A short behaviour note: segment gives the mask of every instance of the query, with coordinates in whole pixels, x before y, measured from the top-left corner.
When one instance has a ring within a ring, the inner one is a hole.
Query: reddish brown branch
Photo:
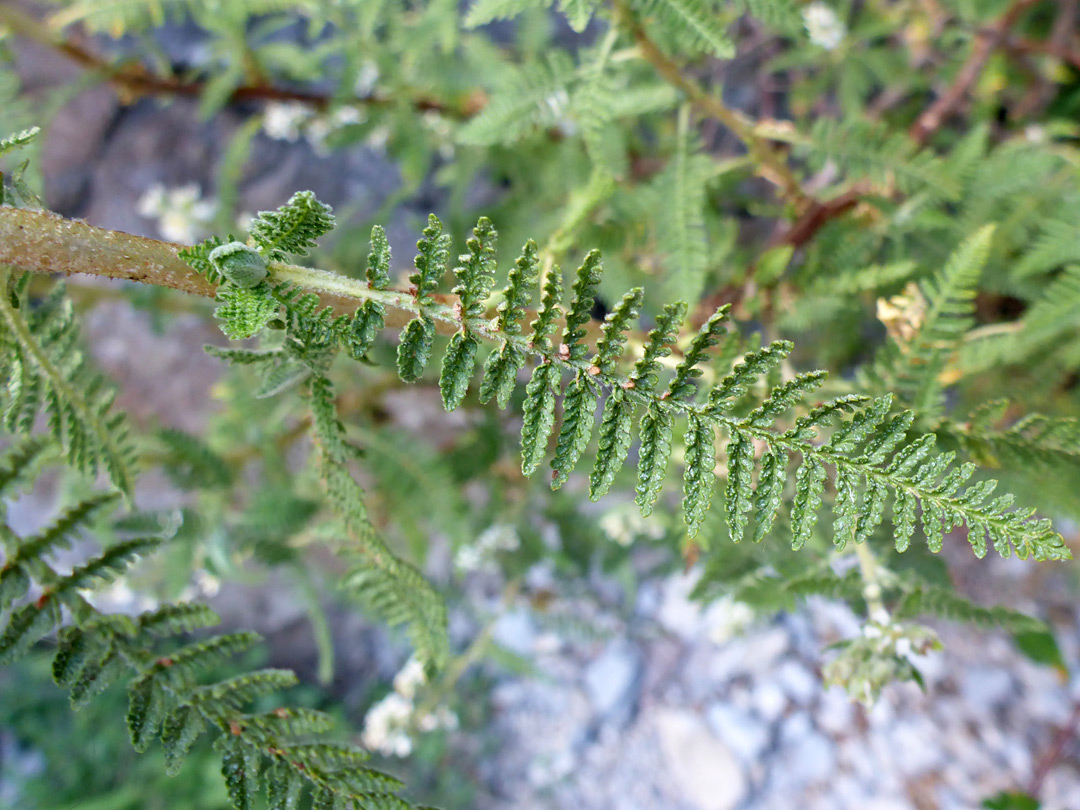
[[[976,34],[971,53],[956,75],[952,83],[919,117],[909,130],[910,138],[923,145],[956,110],[978,79],[994,51],[1003,44],[1010,29],[1027,9],[1039,0],[1017,0],[994,24]]]
[[[60,37],[32,17],[7,5],[0,4],[0,22],[15,32],[58,52],[87,70],[101,75],[114,86],[125,102],[144,96],[165,96],[198,97],[206,90],[206,81],[154,74],[138,63],[112,63],[75,41]],[[332,102],[331,95],[265,84],[253,84],[236,87],[229,96],[229,102],[260,101],[293,102],[307,105],[319,110],[326,109]],[[455,117],[468,118],[477,113],[482,106],[473,95],[455,107],[429,96],[418,95],[411,102],[418,111],[434,111]],[[376,94],[352,99],[350,103],[368,106],[386,106],[393,100]]]

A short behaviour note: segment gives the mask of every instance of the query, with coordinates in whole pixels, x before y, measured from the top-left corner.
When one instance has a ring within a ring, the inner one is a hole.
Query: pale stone
[[[703,721],[693,712],[676,709],[661,709],[656,713],[655,724],[666,765],[676,784],[680,785],[687,802],[700,810],[732,810],[744,799],[747,789],[746,777],[729,749],[713,736]]]

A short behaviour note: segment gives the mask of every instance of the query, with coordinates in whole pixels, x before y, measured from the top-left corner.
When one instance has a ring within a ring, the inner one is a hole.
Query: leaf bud
[[[239,287],[250,289],[262,282],[267,277],[267,268],[265,260],[257,251],[242,243],[233,241],[216,247],[209,255],[209,259],[216,269],[229,281]]]

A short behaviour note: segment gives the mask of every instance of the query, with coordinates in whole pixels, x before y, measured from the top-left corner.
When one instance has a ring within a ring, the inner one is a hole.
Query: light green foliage
[[[235,339],[245,339],[259,334],[268,323],[278,315],[280,305],[266,288],[249,288],[224,283],[218,288],[217,299],[219,304],[214,313],[221,323],[222,331],[229,337]]]
[[[821,117],[814,124],[804,141],[797,141],[806,151],[812,165],[818,167],[831,160],[851,179],[864,178],[886,187],[895,184],[906,193],[920,191],[935,195],[945,200],[957,200],[960,195],[960,184],[941,159],[936,157],[931,150],[921,149],[903,133],[870,122],[857,120],[840,123]]]
[[[656,229],[659,248],[665,256],[668,268],[662,288],[665,300],[680,299],[698,301],[704,286],[710,251],[705,228],[706,184],[712,168],[711,161],[697,150],[697,145],[689,135],[690,105],[682,105],[678,118],[678,138],[672,159],[654,182],[657,205]]]
[[[636,0],[632,5],[685,48],[691,48],[724,59],[731,58],[735,51],[734,44],[725,31],[721,16],[718,12],[716,3],[711,0]]]
[[[921,288],[927,305],[916,334],[902,347],[890,342],[880,362],[889,366],[888,377],[896,380],[898,391],[908,404],[932,420],[942,410],[940,377],[949,356],[972,325],[975,292],[978,279],[989,257],[995,226],[987,225],[969,238],[952,254],[942,271]]]
[[[284,261],[288,255],[305,256],[314,245],[317,239],[334,228],[335,222],[331,208],[317,200],[313,192],[303,191],[294,194],[285,204],[275,211],[261,211],[249,227],[250,235],[264,257],[269,260]]]
[[[8,270],[0,271],[0,378],[7,379],[3,396],[3,424],[9,432],[28,433],[39,413],[46,413],[49,434],[62,446],[70,465],[90,474],[103,470],[115,486],[127,495],[131,495],[134,479],[134,459],[124,415],[112,409],[115,392],[102,376],[92,369],[78,344],[78,325],[62,284],[56,285],[48,297],[31,305],[25,290],[29,277],[17,277]]]
[[[39,587],[41,596],[10,611],[0,630],[0,662],[7,663],[26,654],[30,647],[59,625],[61,604],[72,616],[59,632],[52,666],[55,683],[68,688],[74,708],[84,706],[110,684],[126,678],[128,699],[126,719],[132,745],[140,753],[161,739],[169,774],[179,773],[198,736],[210,729],[216,730],[222,754],[222,775],[235,808],[251,807],[270,772],[289,775],[286,793],[296,799],[304,788],[329,791],[334,797],[354,799],[358,782],[376,794],[389,796],[401,786],[362,764],[367,754],[350,746],[322,749],[309,741],[330,728],[329,717],[309,709],[274,708],[262,713],[247,713],[248,706],[297,683],[293,672],[262,669],[206,684],[206,674],[259,641],[255,633],[239,632],[180,643],[182,634],[217,623],[217,617],[205,606],[188,604],[168,605],[135,616],[102,614],[83,596],[84,591],[97,589],[128,569],[135,559],[158,547],[159,537],[122,540],[63,575],[46,558],[49,552],[90,527],[101,512],[117,504],[115,495],[94,495],[64,510],[52,525],[33,536],[21,538],[5,523],[2,535],[17,540],[0,575],[3,609],[24,601],[32,582]],[[30,470],[36,444],[20,443],[4,457],[5,487]],[[291,756],[292,740],[305,740],[307,756]]]

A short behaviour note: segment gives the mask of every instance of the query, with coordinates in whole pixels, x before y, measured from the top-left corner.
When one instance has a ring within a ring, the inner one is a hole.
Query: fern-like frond
[[[469,28],[474,28],[494,21],[511,19],[525,11],[550,7],[552,0],[473,0],[470,4],[464,19],[464,27]]]
[[[390,625],[404,624],[419,659],[433,673],[444,665],[449,655],[446,608],[442,599],[416,569],[393,554],[369,521],[363,499],[363,492],[346,467],[351,450],[345,439],[344,429],[337,419],[329,380],[320,377],[313,380],[311,393],[316,435],[321,455],[320,467],[331,503],[348,531],[351,542],[342,546],[357,563],[346,579],[345,586]]]
[[[512,274],[503,313],[492,322],[479,314],[491,263],[477,238],[457,277],[463,301],[453,308],[435,303],[432,295],[444,269],[448,241],[433,217],[423,240],[411,294],[383,291],[379,298],[421,315],[404,328],[398,371],[408,381],[422,373],[423,363],[404,350],[417,323],[432,337],[436,320],[452,324],[478,348],[481,341],[497,343],[495,365],[513,349],[512,370],[524,355],[539,359],[524,392],[522,432],[522,470],[532,475],[547,453],[563,371],[573,375],[562,394],[563,415],[552,460],[552,485],[557,488],[568,480],[590,441],[601,396],[608,394],[589,488],[595,498],[605,491],[628,457],[633,416],[641,407],[637,500],[643,514],[649,514],[663,489],[678,422],[684,420],[683,514],[691,537],[699,532],[711,502],[719,460],[728,472],[725,503],[730,537],[743,538],[754,516],[753,539],[761,540],[777,520],[789,466],[798,458],[790,518],[793,547],[799,548],[815,534],[831,473],[835,484],[832,539],[837,547],[865,541],[891,517],[896,548],[905,550],[920,527],[932,551],[940,550],[945,534],[961,526],[979,557],[993,544],[1000,554],[1049,559],[1069,557],[1068,548],[1046,520],[1035,519],[1032,509],[1014,508],[1010,494],[990,499],[997,482],[973,479],[974,465],[954,465],[953,453],[936,453],[932,434],[910,439],[911,413],[890,415],[891,396],[872,401],[853,394],[808,407],[802,401],[822,384],[826,374],[819,370],[777,378],[793,344],[782,340],[742,354],[743,341],[726,335],[730,307],[720,307],[690,340],[663,393],[659,393],[660,359],[670,351],[684,305],[666,307],[630,376],[621,374],[624,334],[640,307],[641,291],[630,291],[610,314],[594,349],[584,342],[603,266],[597,251],[588,254],[576,274],[560,345],[550,342],[560,317],[561,277],[556,267],[546,276],[540,309],[527,339],[516,329],[524,306],[523,273]],[[415,627],[438,616],[441,603],[428,597],[409,603],[406,590],[418,595],[419,575],[398,565],[372,537],[356,482],[339,468],[350,457],[324,381],[316,381],[313,400],[317,432],[329,465],[323,465],[332,498],[382,566],[363,576],[389,577],[371,593],[386,594],[385,611]],[[986,259],[993,230],[987,226],[962,245],[924,292],[929,302],[905,360],[929,392],[938,391],[936,374],[928,384],[922,369],[934,366],[968,328],[972,285]],[[459,402],[472,377],[468,374],[443,375],[443,396],[449,404]],[[702,364],[722,342],[720,368],[730,370],[713,385],[702,385]],[[450,340],[447,362],[458,365],[461,346]],[[527,244],[521,262],[533,267],[534,249]],[[494,243],[494,232],[484,223],[484,239]],[[727,438],[718,460],[716,435]],[[498,385],[501,392],[511,385],[507,372]],[[485,381],[485,394],[496,387]]]
[[[554,52],[545,62],[531,64],[525,68],[508,67],[495,79],[500,83],[481,112],[458,130],[457,139],[461,144],[483,146],[498,144],[509,145],[521,139],[535,129],[556,126],[566,113],[569,105],[568,87],[574,78],[575,70],[569,58],[563,52]]]
[[[25,295],[25,285],[20,283],[7,295],[0,295],[0,377],[7,378],[3,417],[4,425],[12,432],[29,433],[40,411],[47,415],[49,432],[63,448],[70,465],[88,474],[104,471],[115,486],[127,495],[131,495],[134,476],[134,457],[124,416],[111,408],[115,393],[102,376],[92,369],[78,346],[78,326],[71,303],[66,297],[63,284],[57,284],[46,298],[32,304]],[[8,287],[10,270],[0,273],[0,286]]]
[[[969,333],[959,350],[958,365],[966,373],[976,373],[1008,365],[1018,365],[1040,357],[1059,348],[1067,348],[1075,344],[1078,325],[1080,321],[1080,266],[1069,266],[1049,284],[1042,295],[1024,314],[1019,321]],[[1074,227],[1073,240],[1077,238]]]
[[[867,178],[886,190],[895,188],[906,194],[924,190],[944,200],[956,200],[960,194],[960,183],[947,171],[945,163],[928,149],[921,149],[903,133],[864,121],[837,122],[823,117],[816,120],[809,133],[797,142],[816,171],[830,160],[851,180]]]
[[[875,370],[903,397],[905,403],[932,420],[937,419],[942,411],[943,372],[946,363],[955,353],[974,321],[974,300],[978,278],[989,257],[994,231],[994,225],[987,225],[966,240],[952,253],[943,269],[920,287],[925,304],[912,323],[905,325],[913,331],[910,336],[901,335],[886,346]]]
[[[301,191],[296,193],[282,206],[274,211],[261,211],[249,227],[249,235],[267,260],[283,261],[289,255],[306,256],[309,249],[313,247],[317,239],[334,228],[335,222],[331,208],[318,200],[312,191]]]
[[[664,300],[698,300],[704,287],[706,269],[708,265],[708,244],[705,227],[706,182],[710,174],[710,159],[698,151],[689,129],[689,105],[683,105],[679,110],[676,148],[667,166],[654,181],[653,188],[656,198],[656,222],[657,246],[666,259],[665,274],[662,286]]]
[[[699,52],[703,52],[721,59],[731,59],[735,54],[735,46],[724,29],[723,18],[716,3],[706,0],[634,0],[633,7],[648,20],[666,33],[673,36],[683,47]]]

